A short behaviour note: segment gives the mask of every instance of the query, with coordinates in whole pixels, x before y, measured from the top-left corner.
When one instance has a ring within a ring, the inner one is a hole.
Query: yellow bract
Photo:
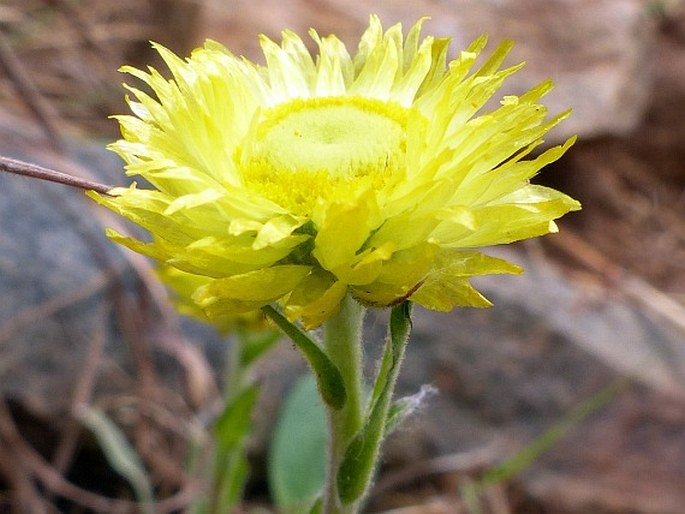
[[[171,266],[166,265],[156,270],[158,276],[170,290],[172,299],[178,312],[185,315],[213,325],[221,334],[226,334],[241,330],[266,330],[269,326],[266,317],[258,310],[244,312],[226,311],[210,319],[205,311],[191,299],[196,290],[206,285],[211,279],[207,277],[185,273]]]
[[[400,24],[385,30],[374,15],[353,56],[336,37],[309,32],[320,50],[314,59],[298,36],[286,30],[280,45],[262,36],[265,67],[235,56],[212,40],[184,60],[155,44],[171,73],[170,80],[153,69],[147,72],[125,66],[123,70],[147,84],[153,95],[129,86],[132,115],[118,116],[123,138],[110,146],[127,162],[127,174],[143,176],[152,188],[115,188],[108,197],[91,193],[93,199],[149,230],[152,239],[144,243],[109,230],[112,239],[184,273],[188,298],[209,317],[221,319],[234,312],[247,312],[277,301],[291,319],[301,319],[308,328],[322,323],[337,310],[340,301],[348,292],[368,305],[388,306],[409,299],[434,310],[448,310],[456,306],[485,306],[490,304],[469,284],[470,276],[521,271],[516,266],[481,254],[475,249],[555,232],[554,219],[580,207],[576,201],[555,190],[529,183],[542,167],[560,158],[574,140],[532,155],[546,133],[569,113],[549,117],[540,100],[553,86],[548,80],[520,96],[504,96],[496,109],[485,106],[509,76],[522,66],[499,69],[512,44],[503,42],[476,70],[471,71],[487,40],[481,37],[447,63],[447,39],[420,36],[422,20],[404,36]]]

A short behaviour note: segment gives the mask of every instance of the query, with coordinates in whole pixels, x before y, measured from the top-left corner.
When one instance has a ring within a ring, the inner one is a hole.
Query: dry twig
[[[76,504],[100,512],[134,512],[138,511],[136,503],[130,501],[110,498],[93,493],[69,482],[34,449],[22,438],[15,425],[10,412],[4,400],[0,399],[0,451],[5,451],[10,447],[13,454],[13,462],[22,466],[23,472],[33,476],[43,484],[50,492],[70,500]],[[156,510],[159,514],[168,513],[187,507],[197,493],[197,486],[191,483],[174,495],[158,502],[155,506]],[[39,514],[46,511],[34,509],[32,503],[29,509],[23,512],[35,512]],[[36,500],[41,497],[35,493],[32,499]],[[13,473],[17,473],[17,468],[12,467]]]
[[[0,171],[23,176],[61,184],[85,190],[92,190],[106,195],[113,187],[58,171],[33,164],[2,156],[0,156]]]
[[[464,452],[447,455],[420,461],[404,466],[400,470],[386,474],[373,489],[372,496],[380,496],[392,490],[426,476],[448,473],[467,473],[481,470],[494,464],[502,455],[502,442],[494,441],[485,446]]]
[[[53,149],[61,151],[65,148],[64,141],[60,133],[57,121],[58,117],[51,104],[45,100],[34,84],[22,63],[16,56],[2,31],[0,26],[0,64],[13,84],[15,89],[43,129]]]

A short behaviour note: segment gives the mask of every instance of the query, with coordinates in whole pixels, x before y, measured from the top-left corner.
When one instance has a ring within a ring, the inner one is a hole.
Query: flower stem
[[[323,513],[328,514],[351,514],[357,512],[357,504],[342,505],[338,497],[336,481],[338,470],[350,442],[363,426],[364,418],[362,375],[362,326],[365,309],[348,295],[342,301],[340,311],[324,324],[324,346],[328,356],[341,373],[346,393],[346,402],[343,408],[336,410],[328,407],[329,441],[328,459],[326,483],[324,487],[324,504]]]
[[[376,468],[381,446],[388,429],[393,424],[388,420],[394,388],[401,366],[411,327],[411,303],[405,302],[393,308],[391,313],[388,334],[380,367],[376,375],[363,427],[354,437],[347,447],[342,461],[337,470],[336,484],[338,497],[344,505],[359,505],[367,494]],[[346,512],[356,512],[354,509]]]

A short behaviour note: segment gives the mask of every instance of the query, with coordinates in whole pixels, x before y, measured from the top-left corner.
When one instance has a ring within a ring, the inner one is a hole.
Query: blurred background
[[[117,137],[117,125],[108,116],[126,111],[119,65],[161,66],[148,43],[154,39],[184,56],[208,37],[220,41],[235,53],[259,61],[258,33],[279,39],[282,28],[338,35],[353,51],[371,13],[378,13],[386,26],[399,22],[409,28],[420,16],[431,16],[423,32],[452,38],[451,56],[481,33],[490,34],[491,48],[504,37],[517,41],[509,62],[527,61],[527,67],[510,79],[500,94],[519,94],[549,76],[558,84],[546,102],[553,113],[572,107],[573,115],[547,137],[551,145],[577,133],[580,141],[538,179],[580,199],[585,209],[561,220],[561,234],[495,251],[527,268],[524,277],[486,278],[478,283],[496,306],[486,311],[465,310],[448,314],[418,313],[400,388],[409,394],[428,382],[439,390],[415,418],[391,438],[369,511],[402,514],[474,512],[463,498],[463,485],[540,440],[554,442],[489,488],[479,508],[491,513],[682,513],[685,505],[685,5],[680,0],[290,0],[2,0],[0,7],[0,153],[116,185],[127,183],[117,159],[103,148]],[[0,512],[135,512],[130,484],[110,468],[102,449],[77,415],[82,405],[96,405],[121,427],[142,459],[159,500],[156,512],[184,512],[197,490],[197,477],[189,476],[182,465],[191,445],[206,428],[219,394],[228,344],[206,327],[175,317],[147,262],[113,247],[104,237],[102,227],[122,225],[68,189],[0,174]],[[303,366],[294,350],[284,343],[255,372],[264,390],[251,449],[253,470],[246,509],[271,509],[264,465],[271,427],[282,397]],[[605,402],[600,392],[624,379]],[[561,420],[563,437],[547,437]],[[370,353],[382,334],[369,337]],[[596,405],[580,416],[577,405]],[[372,316],[369,333],[378,331]]]

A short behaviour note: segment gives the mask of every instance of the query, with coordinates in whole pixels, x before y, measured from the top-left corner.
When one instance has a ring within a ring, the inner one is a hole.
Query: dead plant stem
[[[85,190],[92,190],[107,195],[113,187],[48,168],[2,156],[0,156],[0,171],[37,179],[53,182]]]

